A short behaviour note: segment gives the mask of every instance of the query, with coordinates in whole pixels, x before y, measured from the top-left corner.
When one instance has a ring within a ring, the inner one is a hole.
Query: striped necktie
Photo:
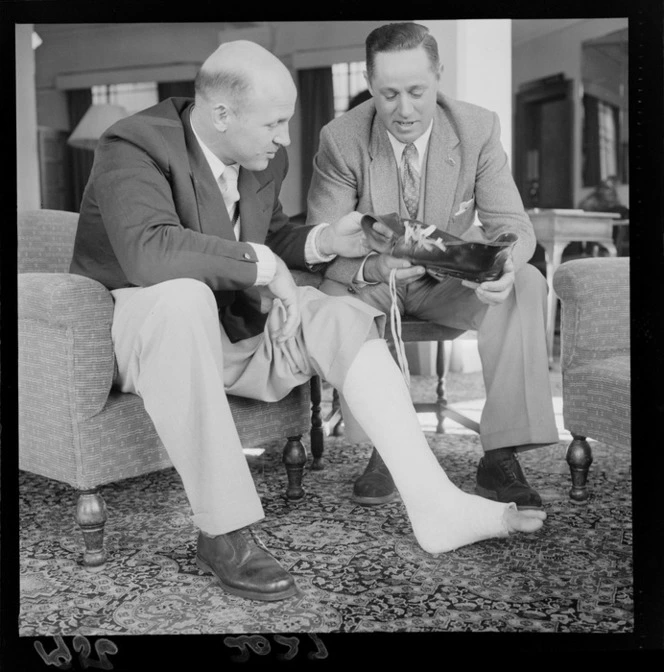
[[[238,178],[238,170],[236,165],[227,165],[218,180],[222,195],[231,220],[233,222],[236,208],[236,204],[240,198],[237,186]]]
[[[420,189],[420,174],[417,168],[418,151],[413,143],[408,143],[405,148],[402,155],[400,170],[403,198],[411,219],[416,219],[418,210]]]

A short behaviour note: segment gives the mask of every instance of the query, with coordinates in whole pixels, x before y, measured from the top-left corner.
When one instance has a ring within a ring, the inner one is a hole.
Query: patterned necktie
[[[416,219],[418,210],[420,187],[420,174],[416,167],[417,163],[418,153],[417,149],[413,143],[408,143],[405,148],[402,155],[400,170],[401,181],[404,201],[411,219]]]
[[[232,221],[235,213],[236,205],[240,197],[237,187],[238,177],[238,168],[234,165],[229,165],[225,167],[218,181],[224,201],[230,217]]]

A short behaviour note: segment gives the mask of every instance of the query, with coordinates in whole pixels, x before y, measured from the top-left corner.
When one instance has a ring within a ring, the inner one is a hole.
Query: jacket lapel
[[[369,149],[370,159],[369,171],[371,200],[375,214],[386,214],[400,211],[399,196],[398,169],[391,144],[384,127],[376,115],[373,120]]]
[[[240,241],[264,243],[271,218],[271,209],[274,202],[274,181],[261,182],[253,172],[242,168],[239,172],[238,184],[240,217]]]
[[[235,239],[233,228],[218,185],[193,132],[190,121],[190,107],[186,107],[181,116],[184,129],[192,181],[197,203],[201,232],[227,239]]]
[[[460,168],[460,142],[445,113],[443,108],[439,105],[435,116],[427,155],[424,214],[423,220],[429,224],[434,224],[442,230],[447,230],[456,191]]]

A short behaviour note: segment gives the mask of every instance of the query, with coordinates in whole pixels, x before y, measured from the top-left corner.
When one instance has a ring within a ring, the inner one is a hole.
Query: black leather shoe
[[[503,451],[498,454],[497,450],[495,455],[486,455],[480,460],[477,471],[475,492],[483,497],[505,503],[514,502],[519,509],[542,509],[542,502],[540,496],[528,483],[514,451]]]
[[[415,220],[403,219],[396,213],[381,215],[366,213],[361,220],[361,225],[372,248],[380,252],[387,252],[393,256],[408,259],[412,264],[424,266],[431,277],[450,276],[481,283],[500,277],[506,259],[517,240],[516,234],[509,232],[502,233],[493,240],[475,241],[467,241],[442,230]],[[389,235],[384,235],[373,227],[377,221],[389,229]]]
[[[398,493],[395,485],[390,473],[376,449],[374,448],[369,462],[363,474],[355,481],[354,486],[352,500],[357,503],[363,505],[378,505],[388,503],[396,499]]]
[[[266,550],[259,545],[249,529],[246,528],[210,538],[199,532],[196,562],[201,570],[216,575],[224,589],[228,592],[244,598],[266,601],[274,601],[291,597],[298,592],[293,578]]]

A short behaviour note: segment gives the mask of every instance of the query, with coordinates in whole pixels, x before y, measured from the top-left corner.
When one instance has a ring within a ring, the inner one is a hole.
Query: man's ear
[[[215,129],[221,132],[226,132],[231,115],[231,111],[229,107],[226,103],[217,103],[213,109],[213,122]]]
[[[366,70],[362,72],[368,89],[372,96],[374,95],[373,92],[371,84],[367,71]]]

